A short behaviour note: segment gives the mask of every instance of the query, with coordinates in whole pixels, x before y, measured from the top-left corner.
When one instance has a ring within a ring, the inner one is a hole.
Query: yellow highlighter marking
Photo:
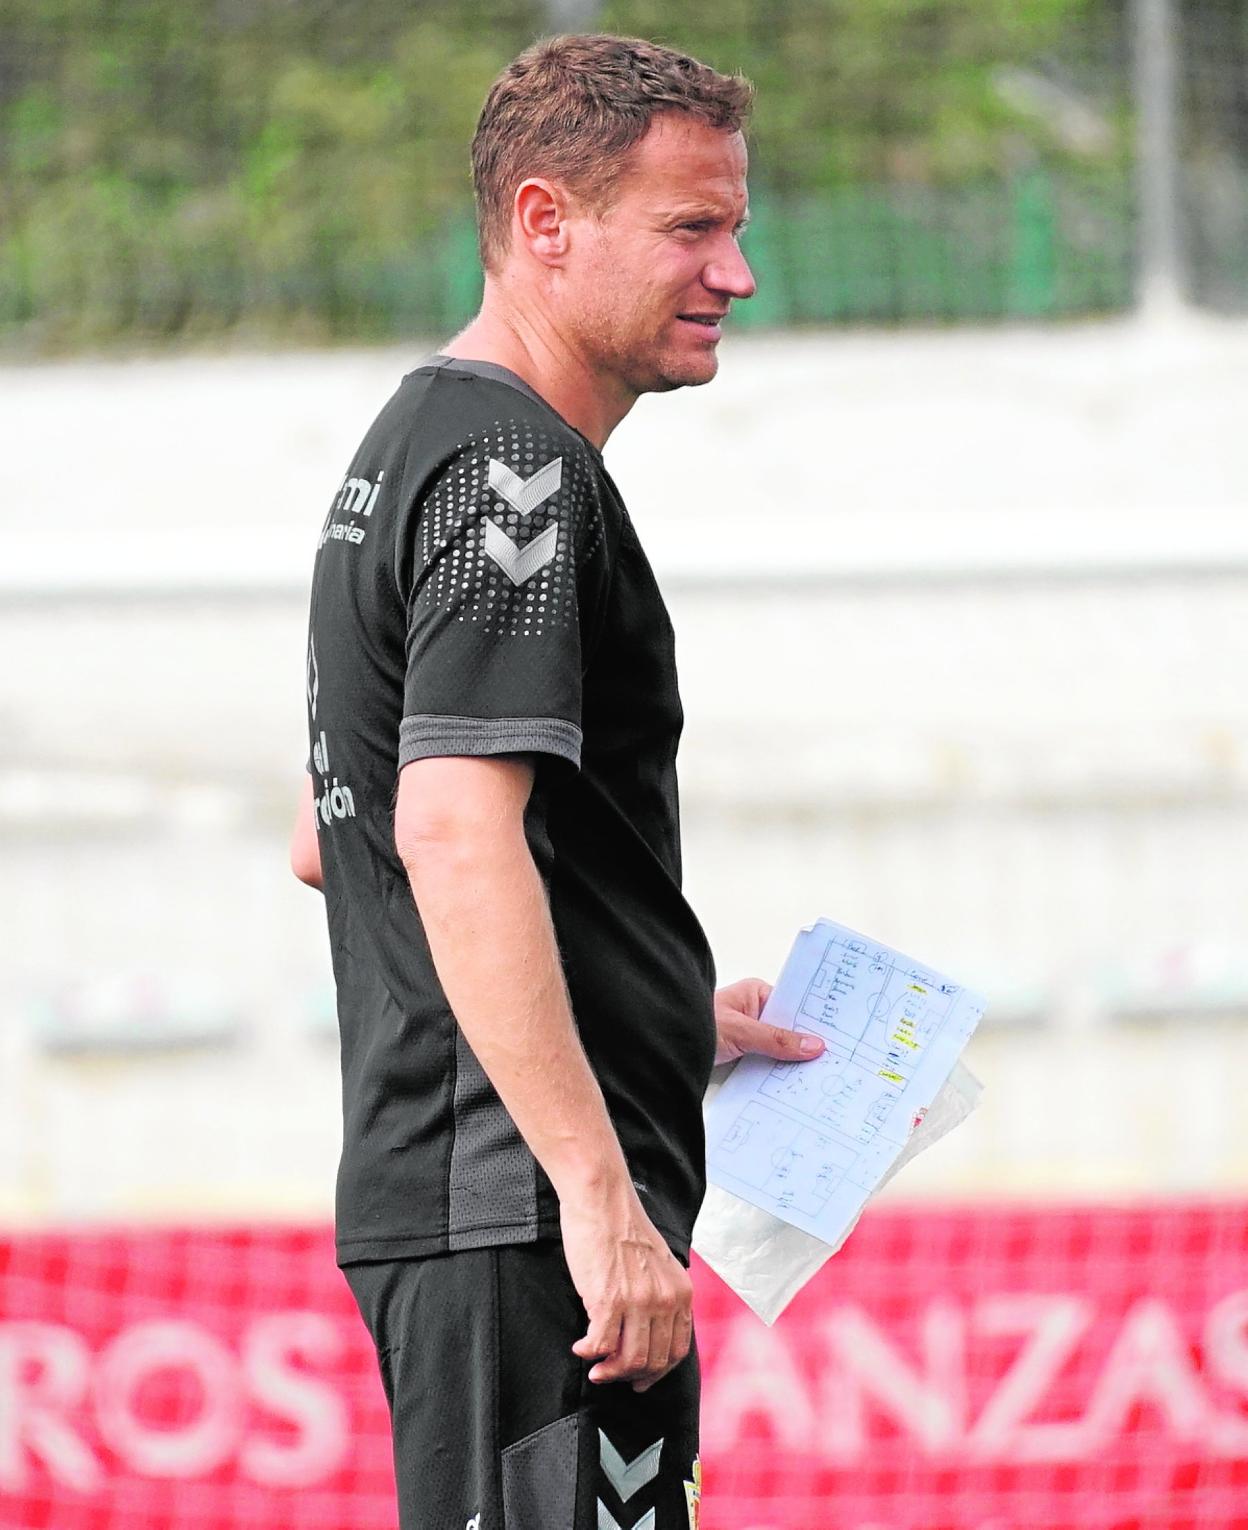
[[[898,1083],[904,1083],[903,1075],[882,1068],[879,1072],[879,1076],[890,1081]]]

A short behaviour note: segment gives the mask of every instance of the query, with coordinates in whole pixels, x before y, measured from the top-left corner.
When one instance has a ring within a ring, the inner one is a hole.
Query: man
[[[325,891],[342,1039],[344,1138],[336,1201],[337,1256],[374,1339],[391,1411],[402,1530],[573,1530],[696,1524],[699,1377],[687,1266],[692,1225],[706,1186],[701,1103],[712,1063],[753,1051],[796,1060],[798,1038],[758,1020],[769,986],[751,978],[719,991],[704,931],[682,896],[675,752],[683,721],[667,610],[600,450],[640,394],[710,381],[723,317],[755,284],[736,241],[746,218],[746,82],[644,41],[597,35],[546,39],[517,58],[490,88],[471,148],[485,286],[481,312],[451,343],[407,375],[366,436],[329,508],[312,578],[307,684],[312,761],[291,851],[296,874]]]

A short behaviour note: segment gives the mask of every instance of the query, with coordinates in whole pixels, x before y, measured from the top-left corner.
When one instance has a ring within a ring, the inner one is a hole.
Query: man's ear
[[[562,188],[543,178],[530,178],[521,183],[516,192],[513,205],[514,230],[512,239],[519,239],[534,257],[544,264],[553,265],[561,263],[567,254],[570,240],[568,199]]]

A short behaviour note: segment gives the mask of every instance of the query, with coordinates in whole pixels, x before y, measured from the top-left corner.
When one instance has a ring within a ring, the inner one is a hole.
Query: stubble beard
[[[635,324],[635,316],[598,313],[586,332],[586,343],[597,367],[616,377],[636,396],[652,392],[664,393],[686,386],[698,386],[710,381],[717,371],[717,358],[713,350],[708,350],[709,368],[692,354],[682,355],[650,327]],[[621,333],[637,338],[620,342]]]

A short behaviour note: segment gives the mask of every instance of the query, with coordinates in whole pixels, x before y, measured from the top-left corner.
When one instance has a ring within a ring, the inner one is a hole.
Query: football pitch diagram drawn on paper
[[[750,1055],[738,1063],[711,1104],[707,1116],[708,1175],[719,1186],[832,1243],[838,1240],[905,1145],[911,1131],[948,1076],[985,1009],[983,998],[906,956],[832,921],[821,920],[800,932],[763,1012],[768,1021],[821,1036],[827,1050],[811,1062],[785,1063]]]

